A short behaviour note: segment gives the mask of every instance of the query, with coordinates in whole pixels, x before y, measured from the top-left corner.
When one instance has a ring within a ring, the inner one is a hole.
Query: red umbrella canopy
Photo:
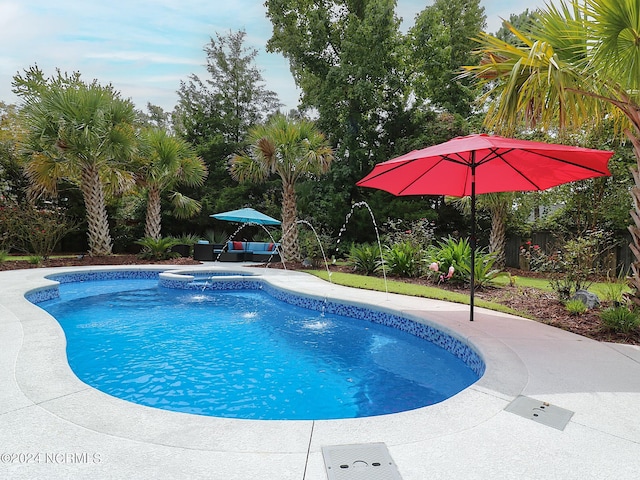
[[[411,152],[394,159],[376,165],[372,172],[357,183],[358,186],[369,187],[384,190],[395,195],[448,195],[461,197],[472,195],[472,174],[475,169],[475,195],[493,192],[543,190],[565,183],[590,178],[611,175],[606,165],[614,152],[507,138],[483,134],[475,134],[463,137],[458,137],[444,143]]]

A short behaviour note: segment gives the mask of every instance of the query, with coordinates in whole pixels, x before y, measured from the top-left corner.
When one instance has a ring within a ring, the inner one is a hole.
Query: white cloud
[[[272,31],[262,0],[232,0],[227,2],[204,0],[88,0],[81,2],[74,0],[0,0],[0,93],[0,101],[17,102],[11,91],[11,80],[16,73],[37,63],[50,76],[59,68],[64,71],[79,71],[85,79],[113,84],[126,97],[130,97],[140,109],[149,101],[171,111],[175,103],[180,80],[186,80],[190,74],[206,75],[203,65],[207,62],[202,48],[218,33],[223,34],[241,29],[246,31],[246,45],[258,49],[257,67],[261,70],[268,89],[276,91],[287,108],[296,107],[298,95],[286,61],[282,56],[266,53],[265,46]],[[506,18],[515,11],[511,0],[484,0],[490,33],[500,26],[499,14]],[[397,13],[404,18],[404,26],[413,24],[415,15],[433,2],[429,0],[398,0]],[[534,0],[528,9],[542,4],[544,0]]]

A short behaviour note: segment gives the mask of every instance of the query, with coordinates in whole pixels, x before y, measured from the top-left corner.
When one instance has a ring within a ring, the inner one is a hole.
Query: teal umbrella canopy
[[[219,220],[241,223],[250,223],[262,225],[280,225],[281,222],[256,210],[252,208],[245,208],[236,210],[210,215],[212,217]]]

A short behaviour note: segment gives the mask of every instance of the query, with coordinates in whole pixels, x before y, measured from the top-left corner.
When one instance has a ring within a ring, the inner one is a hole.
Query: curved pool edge
[[[319,449],[321,445],[378,441],[393,445],[411,443],[467,429],[486,421],[501,411],[505,405],[521,392],[527,381],[527,371],[519,357],[499,339],[484,333],[468,322],[468,306],[353,289],[330,284],[304,273],[269,269],[250,269],[276,287],[316,298],[318,290],[333,300],[360,305],[373,305],[379,309],[397,312],[420,321],[428,322],[472,345],[482,356],[486,365],[485,374],[479,381],[451,398],[438,404],[411,411],[375,417],[341,420],[301,421],[265,421],[224,419],[171,412],[138,405],[111,397],[90,387],[77,379],[66,362],[64,335],[56,320],[24,297],[25,292],[35,289],[50,288],[53,283],[44,277],[53,273],[90,271],[139,270],[159,272],[173,269],[164,266],[42,269],[0,273],[0,286],[6,287],[1,306],[13,314],[7,318],[8,323],[18,322],[23,332],[12,341],[20,342],[15,359],[15,397],[23,409],[37,406],[65,420],[97,432],[138,441],[200,450],[287,453]],[[500,314],[479,310],[477,322]]]

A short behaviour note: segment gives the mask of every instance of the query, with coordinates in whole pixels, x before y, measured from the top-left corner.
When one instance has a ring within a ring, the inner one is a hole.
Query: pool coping
[[[8,359],[13,358],[13,379],[2,379],[1,385],[6,383],[5,400],[0,402],[0,416],[37,407],[70,424],[109,438],[144,444],[148,448],[171,448],[247,457],[270,455],[305,458],[303,475],[290,478],[324,478],[320,456],[321,446],[374,442],[384,442],[392,452],[401,452],[412,445],[420,445],[474,430],[505,414],[503,409],[519,395],[536,393],[527,391],[532,382],[531,361],[518,348],[522,335],[549,342],[583,342],[583,338],[525,319],[477,308],[475,322],[468,322],[468,306],[391,294],[352,289],[328,283],[300,272],[226,265],[220,267],[209,265],[189,267],[189,271],[211,269],[252,271],[277,288],[317,298],[319,290],[328,298],[354,305],[374,305],[377,310],[396,313],[437,326],[441,330],[473,346],[481,355],[486,365],[485,374],[479,381],[451,398],[435,405],[405,412],[374,417],[340,420],[263,421],[216,418],[166,411],[138,405],[109,396],[81,382],[73,373],[66,362],[64,333],[56,321],[41,309],[24,298],[24,292],[52,285],[44,276],[62,272],[132,270],[170,271],[178,269],[185,270],[184,266],[71,267],[60,269],[39,269],[0,273],[0,286],[4,288],[0,308],[4,313],[0,324],[13,329],[13,334],[3,338],[3,343],[9,341]],[[615,346],[608,354],[616,353],[632,361],[624,368],[640,370],[640,353],[635,357],[637,350]],[[396,459],[404,478],[411,479],[411,470]],[[630,391],[640,392],[640,385],[633,385]]]

